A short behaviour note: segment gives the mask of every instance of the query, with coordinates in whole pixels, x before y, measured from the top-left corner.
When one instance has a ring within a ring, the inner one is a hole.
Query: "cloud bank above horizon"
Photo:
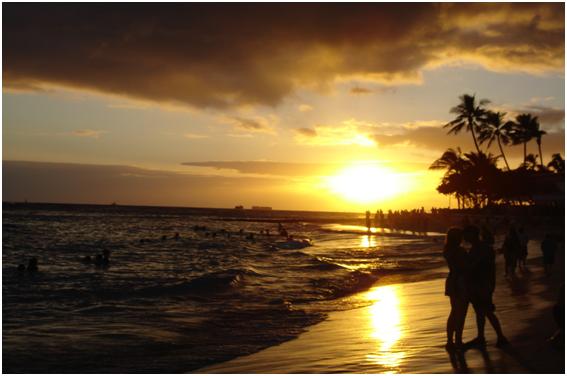
[[[488,70],[529,72],[536,74],[564,72],[564,3],[432,4],[154,4],[119,5],[115,4],[10,4],[3,6],[4,90],[44,90],[52,86],[87,90],[142,100],[200,108],[229,108],[247,105],[276,106],[301,87],[325,91],[335,82],[352,79],[391,83],[419,82],[423,69],[464,62],[479,64]],[[241,127],[258,128],[262,125],[239,121]],[[366,89],[356,88],[355,93],[367,93]]]

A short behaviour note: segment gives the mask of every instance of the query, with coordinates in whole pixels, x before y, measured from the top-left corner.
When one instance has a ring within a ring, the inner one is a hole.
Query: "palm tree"
[[[536,140],[536,142],[538,146],[539,155],[540,159],[540,163],[542,170],[545,169],[544,163],[543,162],[543,158],[541,146],[541,142],[542,136],[546,134],[546,132],[545,131],[540,129],[539,126],[539,122],[535,121],[533,124],[534,128],[532,130],[531,128],[532,134],[532,135]]]
[[[432,170],[447,169],[448,173],[460,170],[460,165],[461,167],[463,161],[462,156],[462,151],[458,146],[457,149],[450,148],[446,150],[440,158],[433,162],[433,164],[428,168]]]
[[[512,125],[508,122],[504,122],[504,117],[506,113],[487,111],[484,118],[483,126],[480,130],[479,135],[479,140],[480,144],[488,141],[487,149],[490,147],[494,140],[496,140],[508,171],[510,170],[510,168],[506,158],[502,146],[502,142],[506,145],[510,143],[511,137]]]
[[[455,107],[450,110],[450,112],[457,115],[455,119],[444,125],[444,128],[450,128],[448,133],[458,134],[463,128],[471,132],[476,149],[480,154],[480,151],[475,132],[479,129],[479,124],[482,120],[486,112],[486,111],[483,107],[490,102],[485,99],[480,100],[477,105],[475,95],[462,94],[459,98],[461,102]]]
[[[524,163],[522,163],[520,167],[523,169],[532,171],[536,171],[538,167],[538,163],[537,162],[538,156],[536,156],[536,155],[531,153],[526,156]]]
[[[497,163],[499,156],[494,156],[490,153],[486,154],[482,152],[477,153],[473,152],[462,154],[460,148],[446,150],[440,158],[435,161],[429,168],[433,170],[442,169],[446,169],[445,175],[443,176],[441,184],[436,189],[443,194],[453,194],[457,197],[458,207],[466,207],[467,201],[477,208],[485,202],[489,202],[496,196],[494,187],[497,183],[498,170]]]
[[[524,149],[524,164],[526,163],[527,153],[527,144],[534,136],[534,129],[539,129],[539,125],[537,117],[535,117],[528,113],[524,113],[516,116],[515,122],[510,122],[510,126],[514,129],[511,133],[513,143],[517,145],[518,144],[523,143]]]
[[[552,159],[551,160],[547,165],[548,169],[560,174],[564,174],[565,170],[565,161],[561,156],[561,154],[557,153],[556,153],[552,155]]]
[[[492,198],[495,196],[495,188],[499,171],[497,167],[497,162],[500,156],[494,156],[490,153],[478,152],[480,153],[471,152],[463,154],[467,162],[467,168],[465,172],[468,177],[469,191],[472,195],[476,207],[480,207],[483,202],[490,203]]]
[[[441,183],[437,190],[443,194],[455,194],[458,208],[460,209],[462,202],[464,208],[464,197],[467,191],[462,188],[467,184],[463,184],[463,173],[467,162],[462,157],[462,153],[460,148],[454,149],[450,148],[445,151],[441,157],[433,162],[433,163],[428,169],[435,170],[447,169],[444,175]]]

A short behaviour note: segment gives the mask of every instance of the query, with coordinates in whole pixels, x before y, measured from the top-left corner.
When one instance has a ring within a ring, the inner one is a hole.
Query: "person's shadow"
[[[448,352],[451,364],[454,369],[456,373],[470,373],[470,369],[468,367],[465,356],[465,352],[469,350],[474,349],[480,352],[484,362],[484,369],[482,373],[493,373],[495,372],[493,364],[491,359],[487,350],[483,347],[484,348],[469,348],[462,351],[456,351],[453,349],[446,351]]]
[[[488,351],[484,348],[485,347],[476,349],[480,352],[484,362],[485,366],[483,374],[484,373],[495,373],[494,367],[490,358]]]
[[[448,349],[446,350],[449,355],[450,362],[456,373],[469,373],[468,364],[467,366],[466,360],[462,351],[457,351],[454,349]]]

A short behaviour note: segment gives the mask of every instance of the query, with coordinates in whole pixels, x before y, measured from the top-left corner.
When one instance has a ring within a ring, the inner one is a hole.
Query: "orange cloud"
[[[296,134],[295,138],[298,143],[306,145],[322,146],[345,145],[357,145],[365,147],[373,147],[376,145],[372,137],[368,131],[363,129],[365,126],[351,119],[343,122],[339,125],[335,126],[329,125],[317,125],[313,128],[298,128],[294,130]]]
[[[97,139],[103,134],[108,132],[100,130],[84,129],[78,129],[80,130],[75,130],[69,133],[74,136],[81,137],[93,138]]]

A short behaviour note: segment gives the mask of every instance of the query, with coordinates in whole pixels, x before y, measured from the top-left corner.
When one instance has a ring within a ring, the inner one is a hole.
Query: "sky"
[[[3,201],[19,201],[217,207],[262,205],[280,209],[338,211],[448,207],[450,199],[435,192],[442,172],[427,169],[448,147],[473,150],[471,134],[447,135],[442,126],[455,117],[450,111],[465,93],[490,100],[489,108],[507,113],[508,119],[526,111],[538,117],[547,134],[542,141],[544,163],[555,153],[564,154],[564,3],[386,4],[89,4],[4,4],[3,9],[3,86],[2,103]],[[504,151],[512,167],[522,162],[522,146],[508,146]],[[538,153],[535,143],[528,145],[529,152]],[[495,145],[488,151],[499,155]]]

